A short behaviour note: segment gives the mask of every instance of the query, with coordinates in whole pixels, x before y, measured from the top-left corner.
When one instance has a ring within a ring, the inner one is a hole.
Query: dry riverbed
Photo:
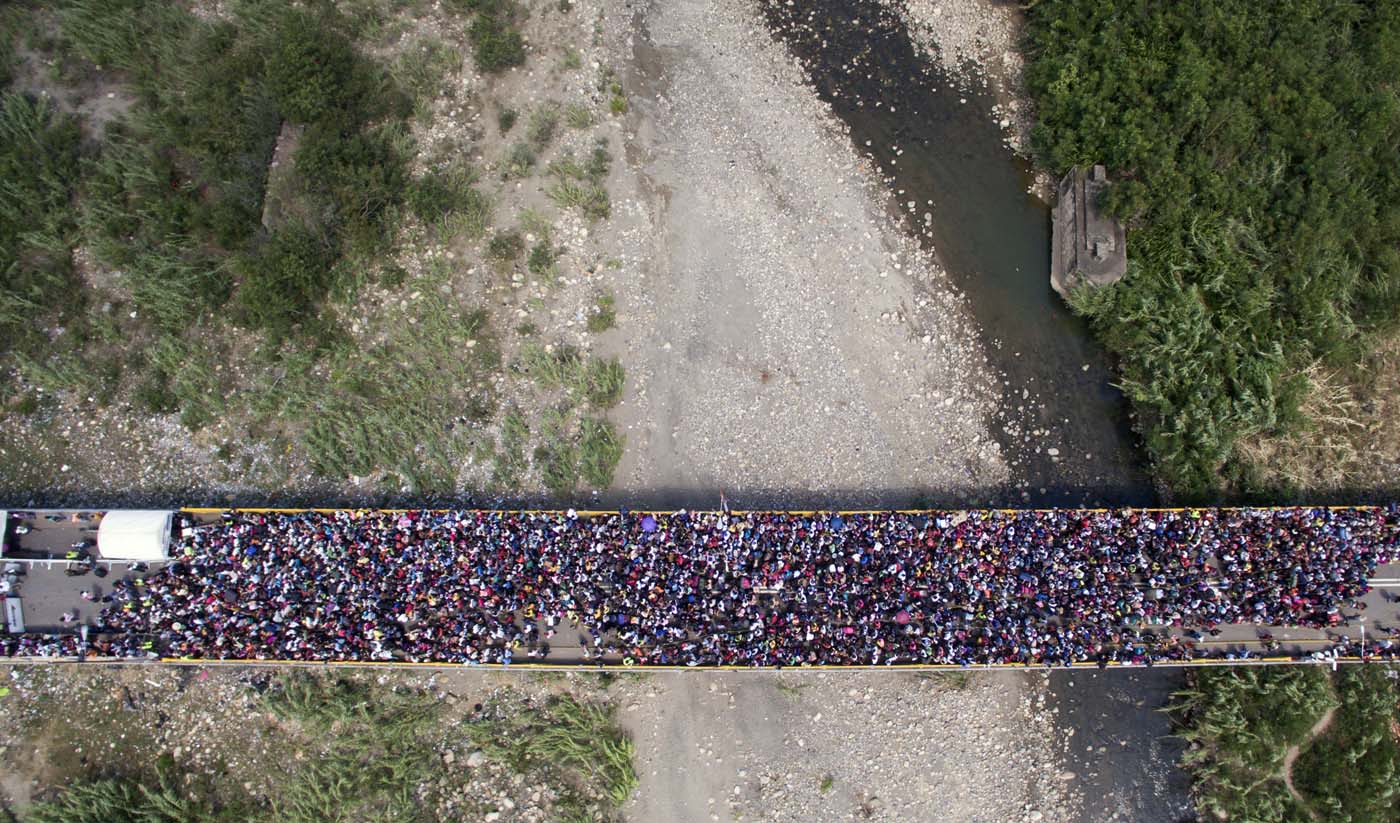
[[[1046,706],[1046,679],[1042,673],[942,673],[937,675],[887,672],[741,673],[652,675],[615,691],[638,748],[639,794],[626,811],[628,820],[683,823],[872,821],[998,823],[1071,820],[1079,802],[1070,788],[1075,776],[1061,769],[1062,743],[1052,734],[1054,710]]]

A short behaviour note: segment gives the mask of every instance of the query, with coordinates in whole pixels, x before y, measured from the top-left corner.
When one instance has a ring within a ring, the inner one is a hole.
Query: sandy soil
[[[751,3],[655,0],[610,36],[632,55],[624,81],[634,105],[627,152],[643,209],[639,265],[618,283],[630,387],[618,416],[626,425],[630,445],[615,486],[630,498],[688,502],[694,491],[727,492],[734,505],[876,502],[887,505],[968,495],[1005,479],[1006,470],[984,423],[991,409],[988,370],[963,302],[945,277],[890,220],[889,193],[762,25]]]

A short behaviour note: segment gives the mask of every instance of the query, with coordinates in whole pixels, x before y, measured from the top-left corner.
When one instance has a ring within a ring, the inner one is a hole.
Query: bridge
[[[1370,589],[1335,609],[1326,625],[1222,622],[1207,634],[1205,625],[1188,619],[1176,626],[1159,618],[1124,627],[1130,636],[1121,653],[1075,655],[1074,665],[1213,665],[1221,663],[1337,662],[1395,656],[1399,631],[1400,571],[1393,550],[1399,528],[1392,508],[1389,521],[1373,537],[1390,543],[1379,548],[1381,561],[1365,580]],[[95,634],[103,602],[126,582],[147,578],[159,580],[172,560],[153,554],[152,537],[127,534],[112,540],[98,541],[104,519],[111,534],[118,519],[129,527],[138,518],[95,511],[44,511],[11,512],[5,519],[5,554],[10,600],[21,604],[20,631],[77,637],[82,625]],[[1188,522],[1195,512],[1210,518],[1289,516],[1299,512],[1329,512],[1347,524],[1360,513],[1380,513],[1380,509],[1338,507],[1327,509],[1277,509],[1003,510],[995,512],[765,512],[758,515],[809,523],[874,522],[923,523],[921,534],[952,534],[966,520],[1038,522],[1035,511],[1054,523],[1069,518],[1146,516],[1172,523]],[[588,643],[587,619],[576,629],[561,628],[548,642],[548,659],[525,656],[526,643],[517,644],[519,656],[482,655],[474,664],[559,668],[637,663],[621,643]],[[224,510],[187,508],[169,521],[168,545],[176,550],[176,561],[199,531],[216,532],[233,519],[254,516],[337,516],[333,510]],[[598,524],[628,521],[637,537],[652,534],[637,524],[650,520],[653,529],[670,527],[670,513],[568,512],[521,511],[462,514]],[[966,665],[1064,665],[1067,659],[1001,661],[989,660],[920,660],[916,657],[894,661],[899,667],[944,668]],[[741,596],[755,603],[755,615],[785,612],[783,582],[775,578],[777,587],[755,584]],[[337,665],[454,665],[452,660],[434,660],[432,655],[397,655],[379,660],[342,654]],[[511,614],[511,621],[525,628],[524,640],[539,639],[548,628],[542,615]],[[1131,646],[1142,639],[1190,649],[1187,655],[1132,654]],[[1135,578],[1129,584],[1144,604],[1165,603],[1160,584]],[[176,663],[188,658],[188,654],[152,643],[150,653]],[[1215,552],[1202,552],[1201,567],[1218,573],[1226,566]],[[1206,574],[1199,583],[1203,590],[1224,591],[1230,582]],[[743,518],[752,512],[692,512],[686,516]],[[659,658],[640,661],[648,667],[697,668]],[[835,668],[861,668],[887,661],[843,660]],[[710,659],[698,665],[709,668],[752,668]],[[975,633],[980,625],[968,611],[965,626]],[[160,531],[160,518],[147,516],[148,527]],[[373,512],[373,517],[408,516],[400,512]],[[1052,627],[1066,622],[1061,614],[1046,621]],[[1304,535],[1297,545],[1306,550],[1313,535]],[[827,669],[822,659],[801,663]],[[853,537],[844,546],[870,543]],[[1093,563],[1085,563],[1078,571],[1094,572]],[[762,668],[782,666],[766,659]]]

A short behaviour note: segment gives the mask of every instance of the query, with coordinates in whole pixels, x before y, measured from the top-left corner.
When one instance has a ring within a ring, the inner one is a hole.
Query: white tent
[[[172,536],[174,511],[114,510],[106,513],[99,523],[97,539],[99,556],[106,560],[158,561],[169,557],[169,546]]]

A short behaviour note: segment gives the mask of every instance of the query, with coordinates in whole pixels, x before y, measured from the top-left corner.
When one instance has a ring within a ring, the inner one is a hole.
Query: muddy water
[[[1149,504],[1156,498],[1141,465],[1122,394],[1114,387],[1107,357],[1092,341],[1085,323],[1066,308],[1049,286],[1050,215],[1046,205],[1030,193],[1031,170],[1005,146],[991,114],[991,96],[960,91],[916,53],[900,20],[872,2],[857,0],[765,0],[761,4],[771,29],[803,63],[817,91],[848,127],[853,141],[879,164],[901,207],[914,200],[909,226],[931,247],[951,277],[967,294],[994,367],[1006,378],[1001,413],[991,426],[1012,463],[1013,485],[998,496],[1012,505]]]

